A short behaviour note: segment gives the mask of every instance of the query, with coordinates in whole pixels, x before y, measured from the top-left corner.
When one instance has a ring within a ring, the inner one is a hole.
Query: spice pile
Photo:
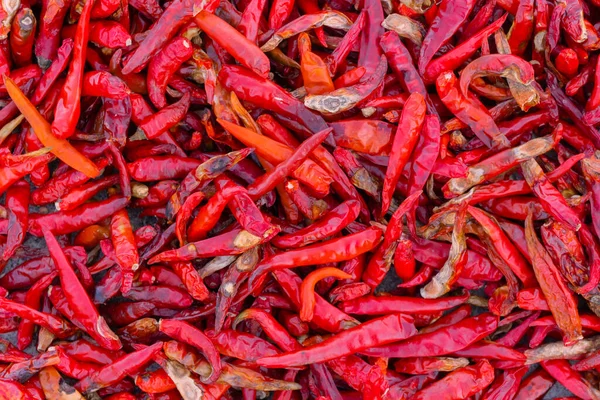
[[[600,1],[558,0],[360,0],[355,3],[345,0],[186,0],[6,0],[0,8],[0,193],[3,205],[0,209],[0,334],[0,376],[0,399],[256,399],[271,395],[271,399],[541,399],[556,382],[581,399],[600,399],[600,152],[600,62]]]

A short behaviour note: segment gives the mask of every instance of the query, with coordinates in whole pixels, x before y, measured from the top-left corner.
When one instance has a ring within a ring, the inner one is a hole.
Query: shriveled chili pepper
[[[541,245],[534,230],[531,210],[527,218],[525,226],[526,230],[526,237],[528,250],[532,258],[532,264],[536,277],[552,311],[559,326],[565,335],[565,341],[567,344],[576,341],[581,338],[581,323],[574,298],[559,275],[555,265],[545,249]]]

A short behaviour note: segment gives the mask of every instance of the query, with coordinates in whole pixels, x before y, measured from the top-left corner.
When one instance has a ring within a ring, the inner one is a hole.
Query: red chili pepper
[[[416,393],[412,398],[416,400],[434,399],[439,393],[445,389],[448,396],[453,396],[450,398],[466,398],[481,391],[491,384],[494,379],[494,369],[487,360],[483,360],[472,366],[467,366],[452,372],[440,380],[430,385]]]
[[[103,318],[99,315],[97,310],[81,285],[64,253],[53,235],[50,231],[46,230],[44,236],[52,258],[57,269],[66,298],[69,305],[73,310],[74,316],[86,331],[90,335],[101,344],[112,350],[117,350],[121,348],[121,344],[119,338],[112,332]]]
[[[88,1],[85,4],[78,22],[74,43],[73,56],[65,84],[61,93],[55,112],[55,118],[52,124],[52,134],[59,139],[65,139],[73,135],[80,115],[80,99],[82,87],[81,83],[84,71],[85,61],[85,51],[90,32],[89,21],[91,15],[91,11],[94,1]]]
[[[275,255],[259,264],[250,276],[248,284],[251,291],[259,287],[264,279],[264,274],[276,270],[306,265],[310,265],[316,263],[337,262],[350,259],[366,252],[372,249],[378,244],[381,237],[381,230],[377,228],[369,228],[361,232],[343,238],[330,240],[330,241]]]
[[[7,241],[4,246],[4,251],[2,257],[5,260],[9,260],[11,257],[24,241],[28,226],[29,214],[29,200],[30,190],[29,185],[25,182],[21,182],[12,185],[8,190],[6,194],[6,204],[8,211],[8,222]]]
[[[467,347],[471,344],[475,343],[484,338],[497,328],[498,318],[490,314],[482,314],[475,317],[467,318],[454,324],[431,332],[419,334],[397,344],[392,344],[364,350],[362,352],[371,356],[392,357],[420,357],[439,356],[453,353]]]
[[[474,7],[475,2],[471,1],[467,1],[461,4],[453,3],[442,3],[438,9],[435,17],[431,24],[422,44],[418,65],[419,71],[423,73],[435,54],[452,36],[464,22]]]
[[[412,324],[412,318],[401,315],[391,315],[370,321],[345,331],[321,343],[284,354],[262,358],[258,360],[258,364],[269,368],[297,366],[332,360],[372,346],[382,345],[407,338],[415,334],[416,330]]]
[[[150,99],[155,106],[159,108],[164,108],[167,104],[165,96],[165,92],[170,79],[180,66],[192,56],[193,51],[191,42],[184,37],[178,37],[169,42],[160,52],[153,57],[148,66],[148,77],[147,81],[148,93]]]
[[[129,374],[136,373],[145,365],[151,361],[154,355],[158,353],[161,349],[163,344],[162,342],[158,342],[146,348],[125,355],[116,360],[112,363],[80,381],[75,385],[77,389],[83,392],[88,393],[97,391],[102,388],[118,382],[124,378]]]
[[[424,98],[416,93],[412,93],[406,103],[395,136],[390,155],[390,164],[386,173],[386,178],[384,182],[380,215],[384,215],[387,211],[397,182],[402,170],[407,162],[413,149],[417,142],[421,127],[424,121],[425,113],[425,107]]]
[[[159,327],[162,332],[176,339],[184,342],[201,350],[209,362],[212,368],[211,376],[203,380],[206,383],[212,383],[216,381],[221,372],[221,361],[217,350],[209,338],[197,329],[183,321],[167,320],[160,320]]]

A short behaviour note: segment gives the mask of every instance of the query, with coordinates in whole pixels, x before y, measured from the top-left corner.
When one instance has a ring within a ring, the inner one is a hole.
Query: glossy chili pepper
[[[482,314],[475,317],[467,318],[449,326],[441,328],[432,332],[425,333],[414,336],[400,343],[377,347],[361,351],[372,356],[395,357],[418,357],[439,356],[453,353],[463,349],[487,336],[490,331],[496,330],[498,318],[490,314]]]
[[[258,364],[269,368],[297,366],[332,360],[361,350],[371,346],[381,345],[391,342],[404,339],[415,334],[416,330],[412,324],[412,318],[398,314],[379,318],[350,329],[316,345],[279,355],[259,359]]]
[[[422,44],[418,65],[419,71],[423,73],[435,54],[451,37],[464,22],[472,10],[475,3],[470,0],[460,4],[454,3],[442,3],[438,10],[436,16],[432,22]]]
[[[425,116],[425,107],[424,98],[416,93],[412,93],[406,103],[395,136],[390,155],[390,164],[386,173],[386,178],[383,185],[382,200],[380,215],[384,215],[387,211],[397,182],[402,170],[406,164],[415,145],[416,145]]]
[[[100,171],[96,167],[91,161],[80,153],[66,141],[58,138],[51,132],[50,125],[39,113],[14,83],[9,78],[5,77],[5,84],[13,100],[19,109],[26,117],[40,140],[45,146],[50,147],[53,153],[67,164],[93,178],[99,175]]]
[[[172,3],[167,7],[159,18],[150,28],[141,44],[124,63],[122,73],[127,74],[141,71],[148,62],[163,46],[168,41],[173,37],[180,28],[190,21],[193,16],[193,2],[188,0],[180,0]],[[213,12],[219,4],[216,2],[203,3],[198,5],[199,11],[203,9],[209,12]]]
[[[63,140],[73,135],[80,115],[80,99],[82,87],[81,83],[84,71],[85,61],[85,53],[89,36],[90,30],[89,22],[94,1],[87,1],[84,6],[79,20],[77,26],[73,50],[73,56],[65,84],[62,91],[55,110],[55,118],[52,124],[51,134],[57,138]]]
[[[381,231],[377,228],[370,228],[360,232],[343,238],[330,240],[321,244],[316,244],[302,249],[294,250],[284,253],[278,254],[260,263],[253,272],[249,279],[248,283],[251,290],[258,288],[261,284],[265,274],[272,271],[282,269],[318,263],[337,262],[350,259],[366,252],[374,248],[379,242],[381,235]]]
[[[121,380],[131,373],[136,373],[145,365],[151,361],[153,356],[161,350],[163,343],[158,342],[144,349],[132,352],[123,356],[89,376],[80,381],[75,385],[78,390],[88,393],[97,391],[102,388],[108,386]]]
[[[48,246],[51,256],[57,269],[66,298],[69,305],[73,310],[74,316],[91,336],[100,343],[110,349],[116,350],[121,348],[121,344],[118,338],[110,329],[102,317],[100,317],[96,308],[91,301],[75,274],[63,251],[60,247],[53,234],[49,231],[44,231],[44,237]]]
[[[155,106],[159,108],[164,108],[167,104],[165,96],[165,92],[170,79],[180,66],[192,56],[193,51],[191,42],[184,37],[178,37],[167,43],[161,51],[153,57],[148,66],[148,76],[147,80],[148,94],[150,99]]]
[[[37,23],[36,18],[31,9],[27,8],[22,8],[15,16],[12,23],[12,28],[10,38],[12,57],[17,66],[23,66],[31,63]]]

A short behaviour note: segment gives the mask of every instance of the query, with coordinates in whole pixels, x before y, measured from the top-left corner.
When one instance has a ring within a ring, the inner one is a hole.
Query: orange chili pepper
[[[324,267],[316,270],[310,273],[303,281],[301,285],[301,302],[302,300],[299,316],[304,321],[311,321],[313,317],[315,305],[315,295],[314,290],[316,283],[320,280],[328,277],[332,277],[338,279],[350,279],[352,276],[334,267]]]
[[[52,134],[51,125],[46,121],[16,84],[9,77],[3,76],[4,83],[11,98],[25,117],[33,129],[36,135],[43,145],[51,148],[51,152],[69,166],[83,173],[90,178],[94,178],[100,175],[100,171],[93,162],[78,151],[66,140],[58,138]]]

